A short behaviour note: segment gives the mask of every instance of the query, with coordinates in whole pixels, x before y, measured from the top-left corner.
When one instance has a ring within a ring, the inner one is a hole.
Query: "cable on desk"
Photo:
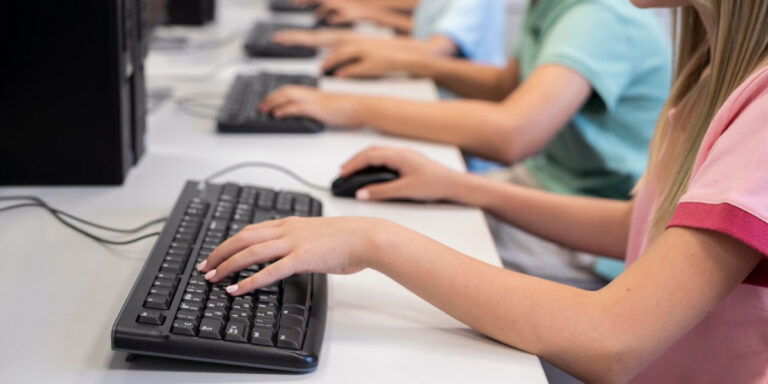
[[[194,94],[188,94],[177,97],[174,101],[181,112],[191,116],[208,120],[215,120],[223,98],[224,96],[220,94],[208,93],[198,93]],[[204,100],[208,97],[217,99],[218,103],[211,100]]]
[[[173,81],[193,83],[200,83],[210,81],[222,73],[227,69],[236,65],[247,62],[247,59],[241,57],[237,57],[214,64],[206,71],[200,74],[191,75],[175,74],[160,74],[150,75],[150,80],[155,77],[160,78],[165,78]]]
[[[28,202],[2,207],[0,207],[1,212],[30,207],[36,207],[44,209],[49,213],[58,221],[64,225],[80,234],[100,243],[115,246],[132,244],[140,241],[146,239],[160,235],[160,232],[155,232],[142,235],[131,239],[119,241],[103,238],[87,231],[66,220],[66,218],[97,228],[118,233],[136,233],[149,227],[163,222],[167,220],[166,218],[156,219],[132,229],[121,229],[109,227],[86,220],[52,207],[40,198],[33,196],[7,196],[0,197],[0,201],[12,201],[27,200]]]
[[[280,165],[267,162],[253,161],[251,162],[244,162],[235,164],[218,171],[205,178],[199,185],[199,189],[204,189],[206,185],[215,179],[237,170],[245,168],[265,168],[275,170],[284,174],[292,178],[307,187],[316,190],[324,192],[328,192],[331,188],[311,182],[289,169]]]
[[[239,29],[223,37],[195,42],[190,42],[189,36],[177,35],[169,34],[165,36],[161,33],[157,33],[152,38],[150,44],[150,49],[154,51],[171,52],[177,52],[185,50],[213,50],[225,47],[236,41],[250,29]]]

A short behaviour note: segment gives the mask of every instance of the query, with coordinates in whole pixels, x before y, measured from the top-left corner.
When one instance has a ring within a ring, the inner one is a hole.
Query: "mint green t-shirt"
[[[671,75],[671,55],[668,38],[653,13],[635,8],[626,0],[540,0],[530,4],[523,22],[514,54],[520,64],[522,80],[526,79],[537,67],[548,64],[558,64],[571,68],[586,78],[593,88],[593,95],[585,105],[540,153],[525,161],[525,165],[544,189],[559,193],[626,199],[646,167],[648,145],[660,111],[669,90]]]

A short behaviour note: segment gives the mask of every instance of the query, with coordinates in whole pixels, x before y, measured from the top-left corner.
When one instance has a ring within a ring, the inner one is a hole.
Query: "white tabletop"
[[[538,358],[488,339],[435,308],[382,275],[369,270],[352,276],[329,276],[328,322],[319,367],[312,373],[299,375],[157,358],[142,358],[126,363],[124,354],[110,351],[111,326],[152,245],[152,240],[125,247],[104,247],[65,228],[41,210],[26,209],[0,213],[0,246],[4,276],[0,281],[0,330],[0,382],[146,383],[151,382],[237,383],[244,382],[458,382],[546,382]],[[148,152],[121,187],[0,188],[0,195],[33,194],[60,208],[107,225],[129,227],[167,214],[186,180],[198,179],[238,161],[257,160],[275,162],[291,169],[315,183],[330,184],[342,162],[352,154],[372,143],[412,147],[455,169],[464,169],[459,152],[451,147],[384,136],[368,130],[350,131],[335,129],[316,135],[249,135],[227,136],[215,134],[213,121],[186,115],[169,101],[149,118]],[[266,169],[240,170],[219,180],[308,192],[323,201],[325,216],[355,215],[380,217],[395,221],[488,263],[501,265],[483,216],[478,209],[448,205],[422,205],[395,203],[361,203],[308,189],[282,174]],[[224,92],[236,71],[253,71],[264,68],[297,72],[317,72],[317,61],[280,60],[239,62],[206,82],[182,82],[163,74],[202,72],[221,61],[240,57],[239,41],[222,48],[200,52],[154,52],[149,58],[150,87],[171,86],[176,97],[195,92]],[[202,39],[244,28],[265,11],[261,2],[249,0],[222,0],[217,23],[197,32],[177,28],[170,32]],[[324,81],[321,85],[326,90],[387,94],[429,100],[436,98],[435,86],[423,80],[391,79],[373,82]]]

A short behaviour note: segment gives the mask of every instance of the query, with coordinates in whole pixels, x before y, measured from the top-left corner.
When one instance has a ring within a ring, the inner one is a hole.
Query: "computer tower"
[[[216,7],[215,0],[169,0],[167,6],[167,23],[174,25],[203,25],[214,20]]]
[[[133,164],[137,163],[144,152],[145,108],[144,61],[146,34],[142,34],[143,12],[142,0],[78,0],[47,2],[25,1],[9,3],[5,20],[0,24],[6,43],[4,59],[0,61],[0,179],[0,185],[100,185],[121,184]]]

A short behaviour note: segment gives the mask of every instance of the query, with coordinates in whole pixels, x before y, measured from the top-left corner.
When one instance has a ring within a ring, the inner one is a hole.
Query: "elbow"
[[[493,131],[490,142],[491,150],[491,159],[505,165],[512,165],[522,160],[526,157],[526,151],[521,147],[522,139],[520,132],[523,125],[507,114],[501,114],[497,117],[488,125]]]
[[[615,346],[609,342],[604,344],[594,356],[593,364],[588,368],[578,374],[582,380],[586,382],[599,384],[604,383],[608,384],[627,383],[633,378],[636,371],[631,368],[631,364],[627,364],[628,360],[626,351],[622,348]]]

